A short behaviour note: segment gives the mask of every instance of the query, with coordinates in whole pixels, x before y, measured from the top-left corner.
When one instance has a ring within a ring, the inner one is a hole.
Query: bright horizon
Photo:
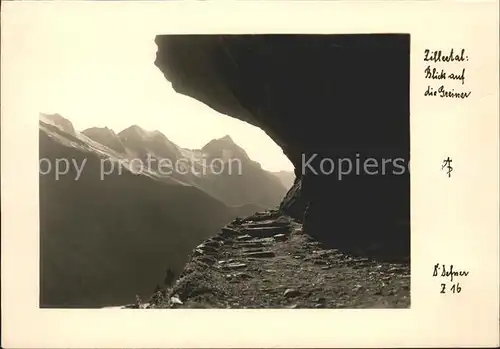
[[[135,31],[115,32],[108,30],[91,29],[88,25],[71,25],[63,29],[47,24],[44,35],[40,35],[36,44],[25,48],[25,53],[43,63],[44,69],[30,71],[40,93],[37,97],[38,110],[42,113],[51,114],[57,113],[71,121],[78,132],[93,127],[108,127],[117,133],[130,126],[137,125],[146,130],[157,130],[182,148],[199,149],[211,140],[228,135],[245,150],[251,159],[260,163],[263,168],[269,171],[293,171],[293,166],[277,144],[262,130],[245,122],[219,113],[195,99],[176,93],[160,71],[154,64],[157,48],[154,42],[155,33]]]

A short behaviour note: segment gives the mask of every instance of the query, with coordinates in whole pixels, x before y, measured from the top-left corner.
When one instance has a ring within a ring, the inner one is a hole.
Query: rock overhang
[[[296,166],[300,161],[299,152],[349,148],[399,148],[408,139],[409,125],[408,85],[409,81],[409,36],[404,34],[355,35],[160,35],[156,37],[158,49],[155,63],[176,91],[196,99],[217,111],[260,127],[284,149],[285,153]],[[398,127],[401,132],[393,132]]]
[[[308,35],[158,35],[155,40],[158,47],[155,63],[177,92],[197,99],[216,111],[252,124],[264,130],[282,149],[294,165],[296,175],[299,179],[287,199],[300,206],[295,214],[300,216],[303,209],[312,203],[321,212],[310,216],[323,217],[333,210],[339,210],[339,217],[354,219],[353,212],[370,217],[380,216],[384,209],[388,209],[387,216],[394,212],[403,217],[395,217],[394,221],[409,220],[409,173],[399,176],[354,176],[344,183],[332,176],[303,173],[303,160],[314,154],[318,154],[317,161],[327,158],[354,157],[358,154],[363,158],[401,158],[409,161],[409,91],[410,37],[406,34]]]

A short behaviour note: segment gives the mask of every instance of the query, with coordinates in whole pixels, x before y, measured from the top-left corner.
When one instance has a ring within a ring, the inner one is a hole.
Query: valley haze
[[[179,275],[194,247],[233,219],[278,206],[288,188],[273,174],[265,170],[228,136],[212,140],[200,149],[185,149],[172,142],[159,131],[147,131],[134,124],[117,134],[109,128],[91,128],[78,133],[69,119],[57,114],[40,113],[40,187],[41,283],[40,303],[42,307],[99,307],[134,303],[136,295],[146,297],[153,293],[155,285],[162,285],[166,270]],[[163,172],[152,166],[145,166],[155,161],[167,166]]]

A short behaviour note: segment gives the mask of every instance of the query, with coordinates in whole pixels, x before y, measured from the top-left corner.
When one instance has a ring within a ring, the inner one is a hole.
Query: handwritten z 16
[[[462,288],[461,287],[459,283],[455,283],[457,284],[453,284],[448,290],[449,291],[452,293],[460,293]],[[447,284],[443,283],[441,285],[441,294],[445,294],[447,292],[446,285]]]

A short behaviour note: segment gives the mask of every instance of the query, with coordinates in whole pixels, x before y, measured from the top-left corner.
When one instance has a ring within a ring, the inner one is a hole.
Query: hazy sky
[[[36,42],[25,48],[25,54],[32,54],[40,64],[37,69],[29,73],[38,75],[31,78],[39,84],[39,111],[46,113],[58,113],[71,120],[78,131],[93,126],[106,126],[117,132],[135,123],[147,130],[159,130],[171,140],[180,146],[188,148],[200,148],[212,139],[222,137],[227,134],[239,145],[244,148],[252,159],[260,162],[263,168],[273,171],[284,170],[293,170],[293,166],[275,143],[260,129],[228,116],[220,114],[197,100],[176,93],[160,71],[154,64],[156,49],[154,42],[155,33],[130,30],[126,31],[92,29],[89,23],[81,26],[75,25],[56,26],[49,23],[42,29],[45,35],[37,35]]]

